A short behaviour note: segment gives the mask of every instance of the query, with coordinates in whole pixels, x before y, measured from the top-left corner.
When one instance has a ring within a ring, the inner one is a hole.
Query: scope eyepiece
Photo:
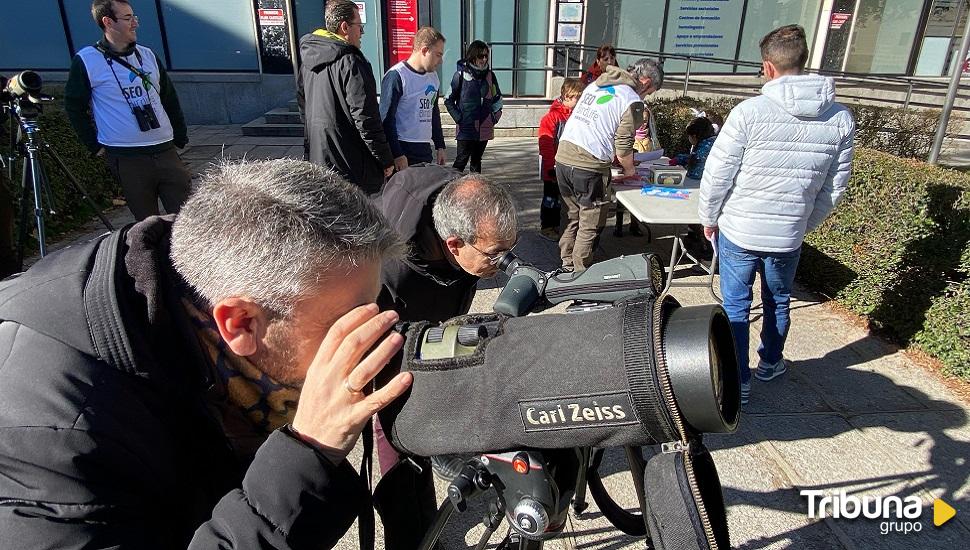
[[[521,260],[511,251],[508,251],[501,256],[496,265],[500,271],[504,272],[509,275],[519,264]]]

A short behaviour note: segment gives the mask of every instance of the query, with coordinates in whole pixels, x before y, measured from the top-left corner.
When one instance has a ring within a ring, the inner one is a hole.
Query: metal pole
[[[927,162],[933,165],[937,164],[939,155],[946,132],[948,123],[960,82],[964,65],[970,46],[970,18],[968,18],[967,26],[964,30],[964,34],[959,56],[954,61],[954,67],[945,102],[941,114],[940,122]]]
[[[685,77],[684,83],[683,96],[686,97],[688,92],[688,89],[690,74],[692,57],[688,57],[687,62]]]

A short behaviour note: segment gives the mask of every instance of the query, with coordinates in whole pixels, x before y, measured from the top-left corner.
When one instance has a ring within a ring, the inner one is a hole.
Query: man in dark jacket
[[[369,395],[361,391],[400,347],[404,338],[388,331],[399,318],[394,312],[379,313],[376,305],[381,261],[400,255],[401,243],[368,197],[333,172],[302,161],[276,160],[225,166],[206,177],[177,217],[153,217],[94,241],[49,255],[16,279],[0,283],[0,521],[0,548],[158,548],[328,548],[334,545],[360,510],[370,510],[368,488],[345,460],[368,419],[411,385],[407,372]]]
[[[394,229],[409,243],[408,257],[386,260],[382,269],[382,291],[377,302],[382,308],[396,310],[404,321],[441,321],[469,312],[479,279],[496,276],[498,259],[515,245],[517,234],[515,207],[508,191],[478,174],[463,176],[456,169],[439,165],[417,165],[396,174],[388,181],[382,200],[384,214]],[[429,468],[425,467],[420,471],[408,466],[392,468],[398,459],[377,425],[377,447],[381,469],[385,474],[375,495],[375,504],[382,517],[388,548],[403,549],[416,548],[433,519],[435,510],[434,490]],[[463,464],[464,460],[451,457],[433,457],[433,465],[442,475],[454,477],[451,463]]]
[[[386,261],[382,269],[382,291],[378,302],[383,307],[396,310],[404,321],[442,321],[468,312],[474,297],[478,280],[496,275],[498,259],[515,245],[517,234],[517,225],[514,205],[508,191],[479,175],[472,174],[462,177],[459,171],[439,165],[423,165],[396,174],[388,181],[382,201],[382,210],[394,229],[409,243],[411,251],[406,258]]]
[[[380,192],[386,178],[393,172],[394,162],[382,125],[377,99],[377,89],[371,66],[359,48],[364,31],[357,5],[349,0],[327,1],[325,16],[327,27],[303,36],[300,41],[301,68],[298,79],[298,102],[305,121],[305,159],[331,168],[372,196]]]

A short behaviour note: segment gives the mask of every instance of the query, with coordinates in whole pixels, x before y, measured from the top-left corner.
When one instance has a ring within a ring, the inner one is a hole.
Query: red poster
[[[413,43],[413,39],[418,27],[417,0],[387,0],[387,10],[389,33],[390,64],[392,65],[409,57]]]

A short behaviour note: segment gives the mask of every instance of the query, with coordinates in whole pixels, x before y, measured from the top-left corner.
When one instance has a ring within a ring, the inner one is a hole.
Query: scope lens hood
[[[737,429],[740,413],[740,376],[730,323],[723,309],[718,305],[699,305],[676,308],[672,310],[664,328],[665,355],[675,398],[681,412],[691,427],[698,433],[731,433]]]

